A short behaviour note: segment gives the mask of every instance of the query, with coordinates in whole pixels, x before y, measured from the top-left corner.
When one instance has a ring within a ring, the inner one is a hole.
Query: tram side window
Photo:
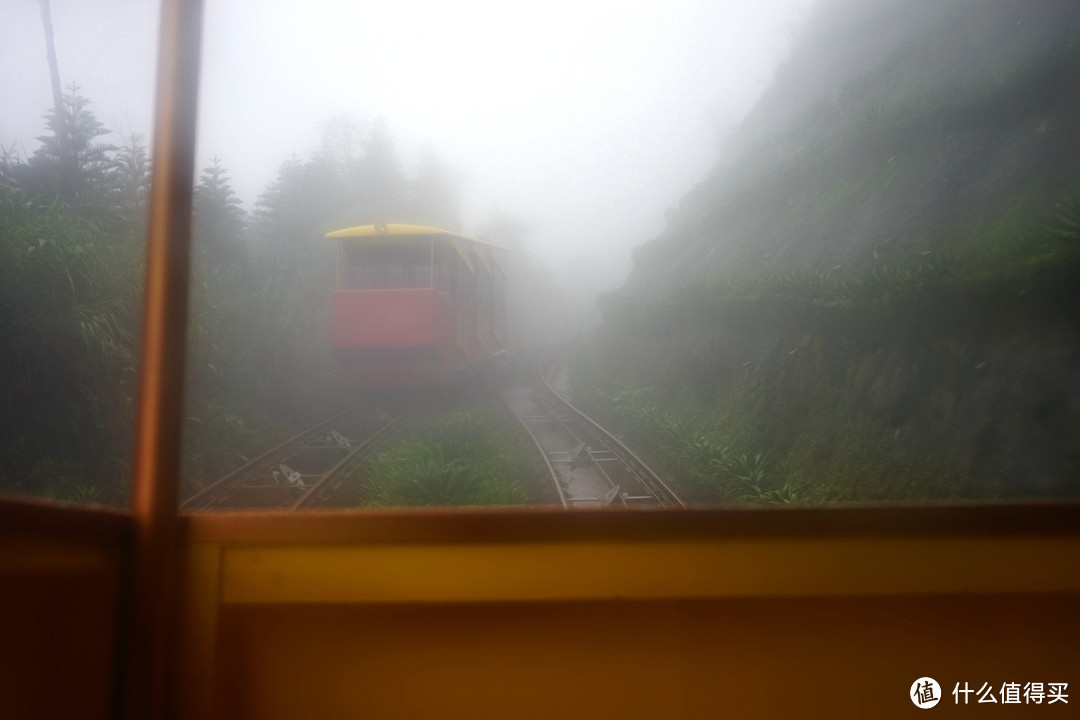
[[[446,289],[447,272],[445,251],[442,247],[435,250],[435,265],[433,269],[434,273],[433,282],[433,286],[436,290],[445,291]]]
[[[455,254],[454,261],[454,301],[457,315],[458,341],[464,346],[466,339],[472,334],[470,318],[470,311],[472,303],[470,289],[472,275],[461,259]]]
[[[444,247],[440,253],[441,257],[440,268],[440,279],[439,286],[440,290],[449,294],[453,294],[455,290],[456,264],[455,266],[456,254]]]
[[[468,301],[471,278],[471,272],[460,257],[456,257],[455,262],[456,282],[455,295],[459,302],[464,302]]]

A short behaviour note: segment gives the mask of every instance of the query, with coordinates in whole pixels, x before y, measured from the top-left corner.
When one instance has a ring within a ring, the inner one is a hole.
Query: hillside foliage
[[[152,157],[137,135],[119,147],[100,141],[108,133],[76,86],[64,96],[65,117],[50,109],[39,148],[26,159],[9,150],[0,155],[0,371],[8,382],[0,404],[0,491],[120,505],[127,503],[136,386],[143,244]],[[428,150],[413,177],[405,173],[388,127],[378,122],[362,134],[358,124],[342,120],[328,124],[323,150],[307,159],[287,159],[249,214],[235,193],[225,162],[216,155],[197,177],[193,224],[193,266],[184,431],[183,493],[191,493],[300,427],[338,399],[329,347],[329,289],[333,284],[334,252],[321,236],[339,226],[419,217],[453,224],[457,203],[439,158]]]
[[[1074,402],[1080,365],[1080,93],[1080,6],[1066,0],[948,0],[933,3],[828,1],[820,4],[770,86],[729,142],[723,161],[670,213],[667,232],[638,249],[630,282],[599,300],[605,323],[598,338],[580,353],[576,366],[579,400],[649,448],[655,462],[687,482],[683,490],[698,502],[826,502],[1070,496],[1080,494],[1080,412]],[[748,492],[722,464],[733,457],[759,458],[757,492]]]

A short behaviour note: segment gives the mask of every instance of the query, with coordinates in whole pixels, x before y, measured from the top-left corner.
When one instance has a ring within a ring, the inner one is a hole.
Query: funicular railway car
[[[506,334],[504,249],[496,245],[432,227],[398,224],[375,224],[336,230],[325,236],[337,242],[337,269],[332,314],[332,345],[340,363],[342,379],[347,385],[373,387],[441,385],[450,383],[461,370],[503,351]]]

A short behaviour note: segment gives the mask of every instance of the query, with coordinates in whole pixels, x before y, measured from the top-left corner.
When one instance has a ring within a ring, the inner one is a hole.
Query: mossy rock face
[[[578,368],[580,395],[657,455],[657,463],[682,473],[702,502],[738,500],[917,500],[939,498],[1055,497],[1080,495],[1080,131],[1080,5],[1070,0],[949,0],[920,4],[888,0],[856,6],[821,4],[765,95],[732,137],[727,158],[669,214],[667,231],[635,252],[635,268],[625,288],[602,299],[603,326]],[[766,453],[768,473],[757,494],[734,492],[721,472],[721,490],[711,491],[685,440],[699,432],[747,457]],[[624,402],[648,388],[648,407]]]
[[[575,364],[579,395],[629,434],[633,425],[605,404],[622,389],[649,388],[657,412],[667,412],[743,453],[768,455],[768,487],[817,487],[817,498],[867,501],[1013,497],[1059,497],[1080,495],[1080,334],[1073,281],[1077,268],[1072,260],[1043,271],[1037,286],[1018,299],[1007,284],[964,293],[930,293],[882,308],[809,307],[775,301],[738,300],[719,313],[687,312],[666,316],[661,343],[649,323],[609,323]],[[696,500],[707,502],[731,500],[730,496],[700,490],[700,478],[686,482]],[[656,445],[657,463],[679,471],[679,463],[664,459],[665,448]]]

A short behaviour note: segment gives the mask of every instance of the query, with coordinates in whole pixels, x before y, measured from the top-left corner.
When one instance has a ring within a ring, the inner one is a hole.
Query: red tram
[[[393,387],[449,384],[463,369],[503,351],[506,337],[505,267],[500,246],[432,227],[382,223],[341,229],[325,235],[337,241],[337,270],[332,312],[332,345],[339,362],[344,384],[367,387]]]

